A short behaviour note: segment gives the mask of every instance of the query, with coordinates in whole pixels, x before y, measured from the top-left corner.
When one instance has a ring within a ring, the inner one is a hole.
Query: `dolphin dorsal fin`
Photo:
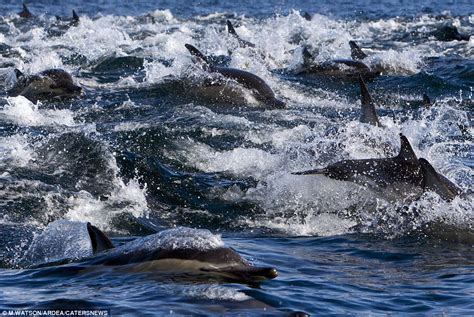
[[[310,21],[312,20],[312,17],[310,13],[306,11],[305,11],[302,16],[305,20]]]
[[[74,21],[79,21],[79,17],[74,9],[72,11],[72,17]]]
[[[355,42],[356,41],[349,41],[349,44],[351,48],[351,55],[352,59],[357,60],[361,60],[366,58],[367,56],[362,50]]]
[[[400,133],[400,151],[397,157],[398,158],[404,161],[409,163],[418,164],[418,159],[407,137]]]
[[[33,17],[33,15],[29,10],[25,3],[23,3],[23,10],[17,14],[19,15],[19,16],[23,18],[29,18]]]
[[[206,64],[210,65],[210,64],[207,57],[197,49],[197,48],[190,44],[185,44],[185,46],[188,50],[193,56],[198,58],[198,59]]]
[[[460,193],[454,190],[455,184],[446,184],[445,181],[449,181],[436,172],[433,166],[424,158],[420,158],[419,161],[421,168],[423,176],[423,187],[424,191],[432,191],[436,193],[445,200],[450,201],[456,197]],[[454,188],[451,188],[451,185],[454,186]]]
[[[364,81],[360,75],[359,77],[359,81],[361,92],[361,114],[360,121],[363,123],[368,123],[377,126],[381,126],[380,122],[379,122],[378,118],[372,98]]]
[[[231,22],[229,21],[231,20],[227,20],[227,25],[228,33],[233,35],[238,36]]]
[[[427,108],[431,107],[432,103],[430,98],[425,92],[423,95],[423,105],[426,109]]]
[[[14,71],[15,75],[17,79],[18,80],[23,77],[24,77],[24,75],[19,69],[15,68]]]
[[[110,249],[114,248],[114,245],[106,235],[96,227],[92,225],[88,222],[87,224],[87,228],[91,242],[93,251],[93,255],[94,254]]]

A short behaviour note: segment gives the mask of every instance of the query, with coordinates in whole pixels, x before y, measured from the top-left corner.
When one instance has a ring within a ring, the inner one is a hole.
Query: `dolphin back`
[[[249,89],[256,91],[257,93],[256,97],[262,101],[266,104],[272,106],[276,108],[282,108],[285,106],[284,102],[277,99],[273,91],[263,79],[256,75],[249,72],[237,69],[232,68],[220,67],[213,67],[212,70],[222,75],[227,78],[233,79],[240,84]]]

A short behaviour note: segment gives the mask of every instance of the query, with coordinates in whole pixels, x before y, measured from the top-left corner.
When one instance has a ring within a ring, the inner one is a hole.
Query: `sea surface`
[[[109,308],[111,315],[138,316],[172,315],[289,316],[302,312],[312,315],[474,315],[474,197],[468,194],[447,202],[434,193],[425,191],[418,199],[407,201],[389,199],[376,190],[320,176],[296,176],[292,172],[321,167],[345,159],[377,158],[397,155],[400,146],[399,133],[406,135],[418,156],[426,158],[441,173],[468,193],[473,188],[474,164],[473,126],[474,36],[468,41],[439,41],[439,34],[444,26],[455,26],[462,34],[474,34],[474,2],[470,1],[232,1],[228,0],[184,1],[29,1],[28,6],[36,18],[26,21],[18,17],[21,2],[4,0],[0,3],[0,250],[0,310]],[[180,277],[165,278],[158,273],[125,272],[45,263],[65,258],[76,259],[90,255],[86,221],[105,231],[117,246],[170,228],[209,230],[212,239],[220,239],[255,265],[275,267],[280,276],[256,285]],[[217,93],[200,93],[196,87],[207,75],[192,59],[184,45],[193,44],[206,54],[226,57],[231,67],[247,70],[262,77],[288,107],[279,110],[264,106],[247,92],[237,99],[216,98]],[[308,47],[318,62],[350,57],[349,40],[355,40],[375,64],[384,66],[384,74],[367,82],[384,128],[359,123],[360,89],[357,81],[294,72],[301,63],[301,47]],[[6,91],[15,83],[14,67],[29,75],[51,68],[66,69],[85,90],[80,98],[47,100],[34,103],[21,96],[9,97]],[[78,26],[58,27],[55,15],[69,17],[73,8],[81,16]],[[226,20],[232,21],[239,36],[257,47],[240,47],[236,39],[227,33]],[[429,108],[423,107],[422,94],[427,93],[434,104]]]

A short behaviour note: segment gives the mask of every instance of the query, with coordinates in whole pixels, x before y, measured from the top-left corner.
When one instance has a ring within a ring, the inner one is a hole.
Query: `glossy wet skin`
[[[151,251],[147,250],[141,250],[133,251],[128,253],[114,252],[114,250],[107,251],[85,261],[89,265],[120,266],[127,270],[131,270],[135,272],[160,271],[164,272],[169,271],[178,274],[185,272],[189,272],[198,275],[220,276],[233,281],[248,283],[253,283],[262,281],[266,279],[272,279],[278,276],[276,269],[268,267],[260,267],[252,266],[233,249],[223,247],[209,250],[183,249],[177,249],[173,250],[159,249]]]
[[[426,190],[430,190],[435,192],[439,195],[445,200],[450,201],[462,193],[462,190],[444,176],[438,173],[430,163],[426,159],[420,158],[419,161],[421,169],[423,176],[423,186]]]
[[[208,57],[203,54],[195,47],[189,44],[185,44],[185,46],[193,56],[197,57],[200,62],[204,64],[205,68],[210,72],[218,73],[226,78],[234,80],[246,88],[253,90],[256,98],[268,106],[276,108],[285,108],[285,103],[277,99],[273,91],[266,83],[263,79],[256,75],[249,72],[238,69],[216,66],[211,63]]]
[[[331,178],[339,180],[350,181],[360,183],[364,178],[368,178],[372,180],[379,186],[386,186],[392,183],[399,182],[407,182],[416,185],[421,185],[422,179],[418,166],[413,164],[407,164],[403,161],[396,158],[389,159],[378,159],[356,160],[346,160],[327,166],[325,175]]]
[[[233,79],[248,89],[252,89],[256,91],[256,97],[263,102],[268,105],[277,108],[285,108],[285,103],[277,99],[272,89],[268,86],[264,80],[257,76],[249,72],[244,71],[237,69],[221,67],[212,67],[211,70],[221,74],[222,75],[227,78]]]
[[[40,100],[56,97],[71,97],[80,95],[82,91],[81,87],[75,84],[71,75],[65,71],[60,69],[52,69],[41,72],[37,75],[27,77],[25,76],[20,76],[14,87],[9,91],[9,95],[14,96],[21,95],[33,102]]]

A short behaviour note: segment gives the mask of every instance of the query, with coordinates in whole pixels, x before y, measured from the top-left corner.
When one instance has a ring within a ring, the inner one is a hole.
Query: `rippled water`
[[[474,163],[472,131],[474,72],[474,40],[445,42],[438,39],[443,26],[454,25],[464,34],[474,34],[474,13],[472,2],[410,2],[280,1],[270,2],[202,1],[196,6],[186,1],[160,2],[103,1],[96,3],[42,1],[29,5],[36,18],[29,22],[17,18],[18,2],[1,3],[0,32],[0,54],[0,295],[0,309],[53,308],[108,308],[113,315],[211,314],[290,315],[300,311],[315,315],[338,314],[472,314],[474,310],[473,202],[472,193],[447,202],[429,191],[413,202],[393,201],[364,187],[319,176],[295,176],[291,172],[320,167],[342,160],[393,156],[399,151],[399,132],[407,136],[418,156],[428,159],[439,171],[468,193],[473,187]],[[258,286],[149,273],[89,268],[82,263],[31,268],[24,261],[35,263],[89,255],[90,249],[84,223],[88,221],[106,232],[117,245],[176,226],[210,229],[210,241],[221,239],[254,264],[278,268],[279,276]],[[260,75],[287,105],[286,109],[269,109],[245,93],[234,99],[214,98],[216,91],[204,93],[195,87],[206,73],[194,64],[183,44],[191,43],[209,55],[227,55],[231,66]],[[384,128],[359,123],[360,102],[358,82],[292,72],[301,60],[301,47],[308,46],[318,62],[350,57],[349,40],[356,40],[369,55],[369,64],[383,66],[384,74],[368,82]],[[6,91],[14,81],[14,67],[30,75],[53,67],[68,70],[85,91],[80,98],[33,103],[23,97],[8,97]],[[66,16],[75,8],[81,17],[78,27],[58,28],[54,15]],[[225,29],[226,19],[232,20],[240,37],[257,45],[243,49]],[[430,109],[422,107],[422,95],[426,92],[435,102]],[[302,17],[306,11],[312,16],[310,22]]]

